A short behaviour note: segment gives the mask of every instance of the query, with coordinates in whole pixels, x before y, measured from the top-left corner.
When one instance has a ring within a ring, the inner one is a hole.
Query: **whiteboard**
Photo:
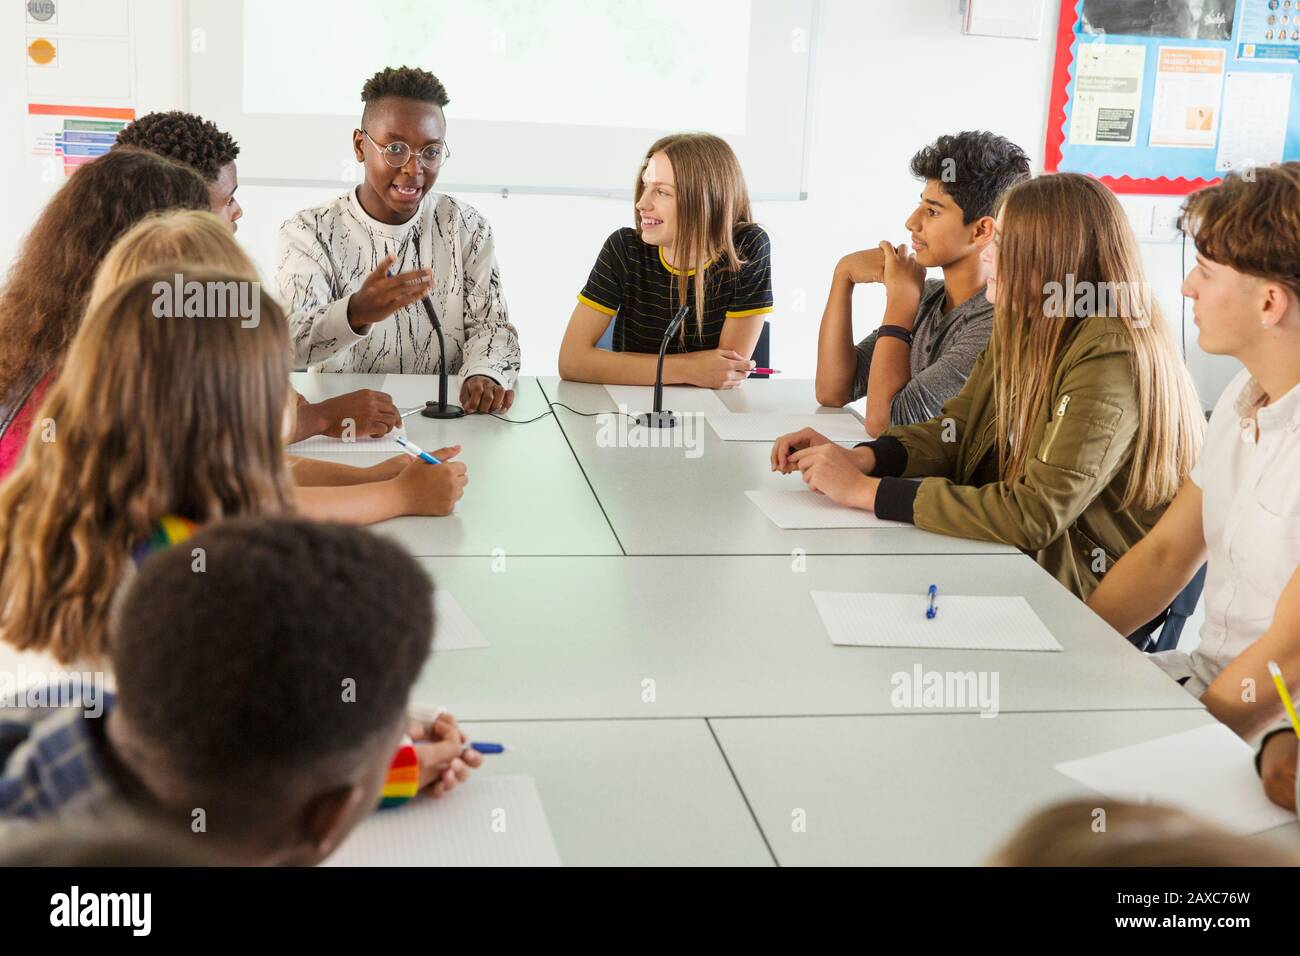
[[[629,196],[645,148],[668,131],[705,130],[726,138],[740,158],[752,196],[758,199],[805,199],[810,83],[819,0],[476,0],[472,3],[393,0],[374,6],[342,0],[189,0],[187,8],[186,108],[218,124],[240,143],[240,181],[256,185],[326,185],[355,182],[360,177],[350,138],[361,116],[360,90],[366,79],[385,66],[417,65],[437,75],[451,96],[446,112],[451,157],[439,176],[439,191],[510,191]]]

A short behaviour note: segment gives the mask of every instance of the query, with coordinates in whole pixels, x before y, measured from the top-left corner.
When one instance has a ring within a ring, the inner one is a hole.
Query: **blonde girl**
[[[664,368],[664,383],[728,389],[742,384],[755,364],[750,360],[768,314],[773,311],[769,238],[753,220],[743,173],[733,150],[721,138],[701,132],[667,135],[649,148],[639,168],[635,186],[634,227],[619,229],[606,240],[571,317],[560,349],[559,372],[565,379],[612,384],[653,384],[656,375],[657,353],[675,315],[685,306],[689,315],[668,345]],[[596,346],[612,321],[612,352]]]
[[[285,315],[268,295],[259,295],[260,322],[243,328],[239,317],[155,318],[156,284],[171,286],[173,270],[144,275],[112,291],[89,310],[37,415],[45,434],[33,434],[12,474],[0,490],[0,639],[15,649],[45,652],[61,663],[103,661],[112,604],[132,565],[132,555],[162,530],[206,523],[228,515],[276,515],[293,509],[293,491],[282,448],[289,368]],[[185,281],[228,281],[235,277],[224,271],[187,269]]]

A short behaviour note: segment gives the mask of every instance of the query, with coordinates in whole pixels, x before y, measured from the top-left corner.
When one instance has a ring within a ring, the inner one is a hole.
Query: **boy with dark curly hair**
[[[128,125],[119,133],[115,146],[134,146],[190,166],[200,174],[208,185],[212,211],[226,220],[234,231],[243,211],[234,195],[239,185],[235,160],[241,150],[234,139],[211,122],[191,113],[179,111],[148,113]]]
[[[962,388],[992,332],[993,308],[985,296],[987,272],[979,254],[992,239],[996,202],[1003,192],[1029,177],[1029,163],[1022,149],[1004,138],[985,131],[943,136],[917,153],[910,162],[913,176],[925,182],[919,205],[904,225],[911,232],[912,248],[884,241],[876,248],[848,254],[837,264],[819,332],[816,396],[821,404],[838,407],[866,396],[866,432],[876,436],[889,427],[928,421]],[[855,284],[883,282],[888,300],[881,327],[854,345],[852,324],[852,297]],[[926,269],[941,268],[944,279],[926,279]]]

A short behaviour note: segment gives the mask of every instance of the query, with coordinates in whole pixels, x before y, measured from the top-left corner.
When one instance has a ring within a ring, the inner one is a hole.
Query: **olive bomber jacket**
[[[1020,548],[1084,601],[1107,569],[1151,529],[1169,503],[1150,509],[1120,507],[1129,478],[1137,425],[1137,395],[1131,363],[1131,345],[1119,318],[1095,317],[1080,320],[1065,343],[1029,438],[1032,452],[1023,474],[1008,487],[997,476],[996,417],[991,345],[980,355],[963,390],[929,422],[889,429],[870,445],[877,455],[873,475],[883,477],[877,493],[876,512],[882,518],[912,522],[926,530],[959,537],[999,542]]]

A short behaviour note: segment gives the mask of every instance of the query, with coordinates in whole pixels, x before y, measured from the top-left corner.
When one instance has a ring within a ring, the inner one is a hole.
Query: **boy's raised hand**
[[[880,247],[851,253],[842,257],[836,270],[854,284],[864,284],[884,281],[884,256]]]
[[[396,259],[391,254],[383,259],[367,277],[360,288],[351,294],[347,308],[348,323],[359,333],[366,327],[384,320],[401,309],[418,301],[434,286],[433,271],[425,269],[401,273],[390,277],[386,273]]]
[[[884,264],[883,282],[886,288],[886,294],[889,302],[908,304],[914,312],[919,305],[926,277],[926,269],[917,262],[914,254],[906,244],[895,246],[882,241],[878,247],[883,254]]]
[[[483,761],[483,755],[471,749],[464,749],[469,739],[460,729],[454,717],[447,712],[440,712],[434,720],[428,721],[417,718],[410,718],[407,732],[413,741],[418,763],[420,792],[437,798],[469,779],[471,769],[479,767]]]

